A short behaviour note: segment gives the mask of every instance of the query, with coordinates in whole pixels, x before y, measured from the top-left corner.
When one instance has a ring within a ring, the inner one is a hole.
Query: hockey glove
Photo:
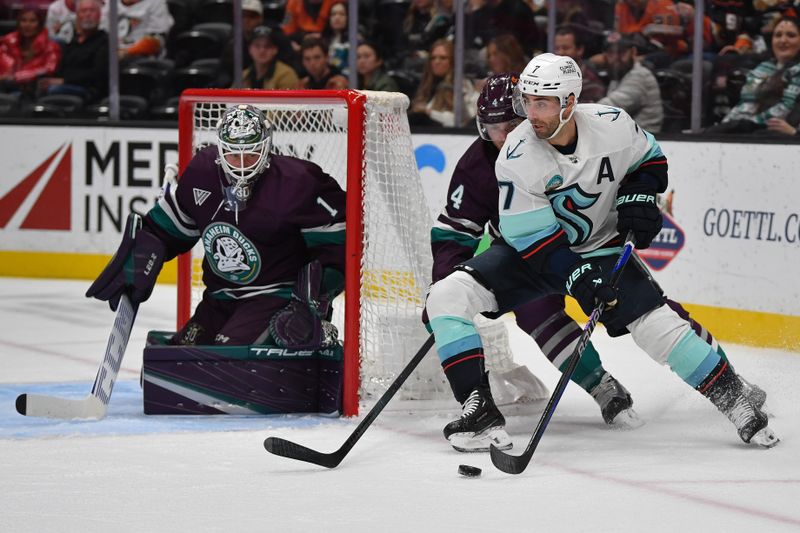
[[[599,301],[605,302],[609,308],[616,303],[616,292],[603,275],[599,267],[589,262],[583,262],[575,264],[571,269],[566,284],[567,292],[576,299],[584,313],[589,316]]]
[[[326,297],[319,295],[322,283],[323,267],[318,261],[313,261],[301,268],[293,293],[292,298],[288,305],[273,315],[269,327],[270,333],[277,345],[286,348],[302,350],[314,350],[327,348],[335,344],[338,338],[338,329],[326,319],[331,304]]]
[[[663,218],[656,200],[656,192],[650,184],[638,182],[623,184],[619,189],[617,199],[617,230],[622,235],[627,235],[628,231],[633,231],[635,249],[645,249],[649,247],[651,242],[661,231]]]
[[[132,304],[136,304],[146,301],[150,296],[162,267],[166,253],[166,245],[149,231],[142,229],[142,218],[133,212],[128,218],[123,234],[123,240],[113,258],[86,292],[86,296],[109,302],[111,309],[116,310],[122,292],[128,292]]]

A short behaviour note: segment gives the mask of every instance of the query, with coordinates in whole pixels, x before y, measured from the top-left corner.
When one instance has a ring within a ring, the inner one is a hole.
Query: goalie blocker
[[[145,414],[260,414],[319,413],[337,415],[341,412],[343,350],[338,342],[326,348],[315,350],[286,348],[274,345],[230,346],[183,346],[167,345],[171,333],[153,331],[149,333],[143,359],[143,397]]]

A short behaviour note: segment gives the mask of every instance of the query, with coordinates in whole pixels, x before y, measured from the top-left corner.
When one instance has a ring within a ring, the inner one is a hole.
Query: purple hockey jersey
[[[499,236],[498,225],[498,204],[499,192],[495,172],[495,161],[500,153],[493,143],[477,138],[462,156],[456,166],[448,188],[446,205],[438,217],[431,231],[431,244],[434,262],[432,277],[434,283],[450,274],[455,266],[472,257],[480,242],[487,224],[489,233],[493,237]]]
[[[225,200],[224,186],[228,184],[221,168],[216,162],[218,155],[216,146],[205,147],[195,155],[181,177],[177,187],[167,186],[162,196],[145,218],[146,227],[166,243],[171,256],[187,251],[200,239],[204,247],[203,280],[211,297],[223,299],[236,299],[265,294],[289,295],[301,266],[317,258],[330,274],[332,268],[339,273],[339,282],[344,271],[345,213],[345,193],[335,180],[314,163],[287,156],[271,155],[269,165],[253,185],[252,194],[245,207],[234,211]]]

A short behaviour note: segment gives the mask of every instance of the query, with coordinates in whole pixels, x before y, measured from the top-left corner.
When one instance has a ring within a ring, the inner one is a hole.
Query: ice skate
[[[602,416],[607,425],[622,429],[633,429],[642,426],[644,423],[632,407],[633,402],[630,393],[612,376],[606,372],[602,377],[600,382],[589,392],[600,407]]]
[[[764,412],[769,417],[773,416],[765,404],[767,395],[765,391],[758,386],[747,381],[742,376],[737,374],[742,384],[744,394],[756,408]]]
[[[711,387],[704,393],[711,401],[735,426],[742,441],[759,445],[766,448],[771,448],[779,442],[778,438],[768,425],[768,416],[751,401],[745,382],[727,366],[718,377]]]
[[[491,443],[502,450],[507,450],[513,446],[510,438],[504,429],[505,419],[496,406],[489,390],[483,387],[477,387],[470,395],[462,406],[462,414],[460,418],[446,425],[443,431],[445,437],[458,452],[473,452],[488,451]]]

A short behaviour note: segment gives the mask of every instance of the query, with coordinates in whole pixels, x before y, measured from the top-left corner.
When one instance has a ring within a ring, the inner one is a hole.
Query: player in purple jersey
[[[499,191],[495,174],[495,164],[506,137],[523,119],[514,112],[512,105],[513,90],[518,77],[510,73],[489,77],[478,99],[477,125],[480,135],[459,160],[448,187],[447,203],[431,231],[431,244],[434,259],[433,272],[434,283],[452,273],[456,266],[472,257],[486,228],[493,239],[500,238],[498,210]],[[558,368],[564,368],[583,330],[564,311],[564,295],[553,294],[514,307],[517,326],[532,336],[548,359]],[[465,406],[465,416],[445,427],[445,436],[456,449],[473,451],[485,449],[491,441],[498,447],[511,447],[506,434],[495,426],[472,427],[472,409],[467,412],[467,401],[476,386],[486,386],[483,367],[481,358],[472,357],[459,364],[460,359],[441,361],[457,400]],[[588,392],[599,403],[605,423],[630,427],[642,424],[633,411],[631,397],[627,390],[603,368],[596,349],[589,343],[571,380]],[[691,325],[694,331],[726,361],[725,353],[708,331],[690,317],[679,303],[666,299],[667,304]],[[764,391],[744,381],[760,407],[765,399]],[[497,410],[498,422],[502,423],[502,415]]]
[[[134,304],[148,299],[163,262],[191,249],[201,239],[204,249],[203,270],[204,296],[187,324],[173,337],[172,343],[185,345],[204,344],[236,345],[261,344],[269,340],[286,348],[315,349],[336,342],[336,329],[327,322],[330,301],[342,290],[344,266],[345,193],[334,179],[311,162],[271,153],[272,128],[262,111],[250,105],[235,105],[226,110],[217,128],[217,145],[200,149],[185,169],[178,185],[168,184],[157,203],[144,218],[140,232],[127,231],[115,257],[90,288],[86,295],[111,302],[113,308],[123,290],[129,293]]]

